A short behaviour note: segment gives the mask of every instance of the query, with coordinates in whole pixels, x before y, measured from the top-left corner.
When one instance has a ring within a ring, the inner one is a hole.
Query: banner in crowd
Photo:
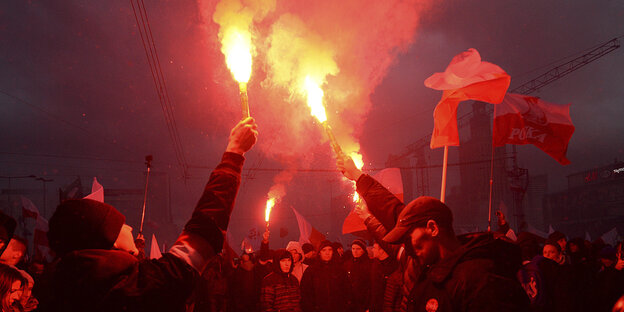
[[[533,144],[563,165],[571,163],[566,156],[569,141],[575,129],[570,118],[569,104],[563,105],[546,102],[536,97],[508,93],[502,102],[497,107],[494,119],[493,142],[495,146],[502,146],[506,144],[514,144],[518,145]]]

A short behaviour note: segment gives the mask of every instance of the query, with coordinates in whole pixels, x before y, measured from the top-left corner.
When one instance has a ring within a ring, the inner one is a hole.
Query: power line
[[[0,94],[1,93],[25,105],[46,116],[51,119],[67,125],[74,128],[78,129],[87,134],[101,139],[105,142],[109,144],[113,145],[126,151],[131,152],[130,150],[122,146],[117,144],[112,140],[100,134],[91,131],[81,126],[71,122],[42,108],[27,101],[23,99],[8,93],[6,91],[0,90]]]
[[[50,158],[73,159],[88,160],[101,161],[118,162],[134,164],[142,164],[145,162],[139,161],[125,160],[117,159],[101,158],[96,156],[74,155],[45,154],[20,153],[14,152],[0,152],[0,155],[11,155],[22,156],[37,157]]]
[[[183,176],[188,176],[188,166],[184,151],[175,119],[173,107],[167,89],[165,80],[160,63],[147,13],[143,0],[136,0],[136,8],[134,0],[130,0],[133,11],[139,32],[155,87],[163,113],[169,134],[172,141],[175,155],[177,160],[183,171]],[[137,16],[137,7],[140,13]]]

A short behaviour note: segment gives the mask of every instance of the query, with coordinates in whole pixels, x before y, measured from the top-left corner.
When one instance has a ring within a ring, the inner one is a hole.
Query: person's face
[[[562,238],[557,241],[557,242],[561,248],[561,250],[565,250],[567,242],[565,238]]]
[[[409,236],[409,242],[415,255],[418,259],[423,265],[430,265],[436,263],[439,259],[439,249],[437,243],[435,242],[430,230],[426,228],[422,227],[418,227],[411,232]]]
[[[338,247],[337,250],[338,255],[342,256],[344,253],[344,249],[342,247]]]
[[[543,249],[543,255],[544,257],[552,260],[558,262],[560,259],[560,253],[555,246],[549,245],[545,245]]]
[[[300,261],[302,256],[301,255],[296,249],[291,249],[289,251],[293,257],[295,263],[299,262]]]
[[[322,261],[330,261],[332,257],[333,253],[333,250],[331,246],[327,246],[320,250],[320,257]]]
[[[357,244],[353,244],[352,247],[352,254],[354,258],[358,258],[362,256],[364,254],[364,250],[358,245]]]
[[[7,297],[8,303],[8,305],[12,305],[14,302],[20,298],[22,294],[21,287],[21,282],[19,281],[15,281],[11,286],[11,288]]]
[[[138,255],[138,250],[134,242],[132,231],[132,227],[126,224],[125,223],[122,227],[118,237],[114,245],[115,248],[124,251],[126,251],[133,255]]]
[[[285,273],[289,273],[291,268],[292,262],[290,258],[283,258],[285,259],[281,259],[279,264],[280,266],[280,270]]]
[[[16,266],[23,258],[26,250],[26,246],[19,240],[11,239],[6,249],[0,258],[0,263]]]
[[[312,250],[314,251],[311,251],[305,254],[305,257],[309,259],[314,258],[316,255],[316,251]]]

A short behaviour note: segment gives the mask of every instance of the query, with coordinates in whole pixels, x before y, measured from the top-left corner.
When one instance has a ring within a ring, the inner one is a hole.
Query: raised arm
[[[227,147],[220,163],[212,173],[201,197],[193,212],[191,219],[187,222],[182,233],[172,248],[170,252],[184,260],[196,269],[201,272],[210,257],[222,249],[224,238],[240,183],[242,167],[244,162],[244,154],[256,143],[258,132],[254,119],[250,117],[238,123],[231,131]]]

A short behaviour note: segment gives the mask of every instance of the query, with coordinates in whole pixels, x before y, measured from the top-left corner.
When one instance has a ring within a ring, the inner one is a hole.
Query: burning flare
[[[331,128],[327,122],[327,118],[324,105],[323,104],[323,99],[324,93],[320,86],[320,84],[314,81],[310,76],[306,76],[304,83],[304,89],[307,95],[307,103],[310,108],[312,114],[322,124],[325,129],[328,136],[331,144],[337,156],[344,154],[336,139]]]
[[[267,201],[266,205],[265,214],[265,222],[268,224],[270,217],[270,215],[271,211],[275,204],[275,198],[269,198]]]
[[[232,29],[226,32],[221,42],[223,47],[222,50],[226,58],[226,63],[236,81],[240,83],[247,83],[250,79],[252,64],[251,45],[251,35],[248,31],[242,32],[236,29]]]
[[[350,155],[354,162],[356,167],[361,170],[363,167],[363,159],[362,155],[357,152],[351,152]],[[353,200],[356,204],[357,203],[361,200],[360,199],[359,195],[356,190],[356,184],[357,183],[353,182],[354,193],[353,194]]]
[[[248,30],[243,32],[233,28],[225,32],[221,42],[222,44],[222,51],[226,58],[226,63],[234,78],[239,84],[239,89],[243,119],[250,116],[247,89],[247,83],[250,79],[252,67],[252,57],[251,53],[252,47],[251,38],[251,34]]]

